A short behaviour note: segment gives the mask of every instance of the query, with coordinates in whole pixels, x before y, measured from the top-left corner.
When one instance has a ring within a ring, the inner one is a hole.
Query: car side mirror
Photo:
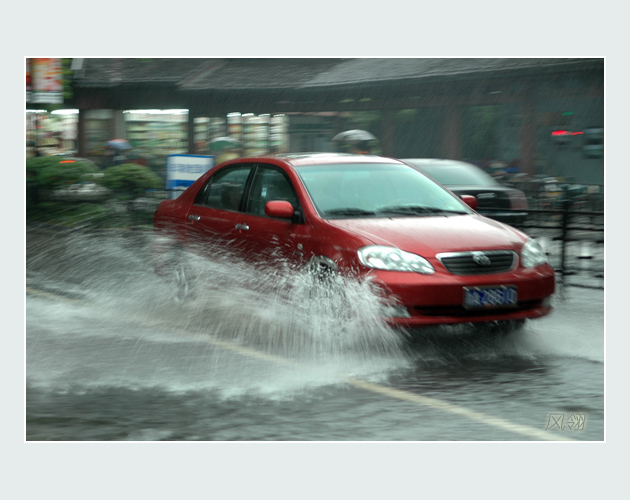
[[[476,197],[471,195],[462,195],[461,198],[464,203],[474,210],[476,210],[478,206],[478,201]]]
[[[273,201],[270,201],[265,204],[265,214],[270,217],[277,218],[288,219],[292,219],[294,214],[294,209],[290,202],[282,200],[277,200]]]

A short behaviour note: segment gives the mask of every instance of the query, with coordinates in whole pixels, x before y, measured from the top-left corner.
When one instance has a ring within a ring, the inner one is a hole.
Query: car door
[[[244,212],[237,217],[240,230],[239,237],[250,258],[270,262],[279,260],[291,263],[301,263],[306,249],[308,237],[308,226],[301,215],[301,206],[295,189],[289,177],[283,169],[275,165],[259,164],[254,172],[244,204]],[[293,219],[279,219],[270,217],[265,214],[265,204],[270,201],[282,200],[290,202],[296,214]]]
[[[238,221],[239,213],[244,205],[244,196],[249,178],[254,166],[250,164],[238,164],[223,168],[214,174],[199,191],[187,215],[188,232],[190,240],[198,251],[206,252],[227,250],[237,253],[242,251],[242,241],[238,236],[240,231]]]

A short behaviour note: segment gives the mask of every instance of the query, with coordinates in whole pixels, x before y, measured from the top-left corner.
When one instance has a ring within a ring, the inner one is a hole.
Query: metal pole
[[[566,250],[568,229],[569,217],[569,210],[571,203],[568,194],[565,189],[564,196],[562,207],[563,207],[562,214],[562,233],[561,240],[562,244],[561,257],[561,279],[564,284],[566,274],[568,274],[566,270]]]

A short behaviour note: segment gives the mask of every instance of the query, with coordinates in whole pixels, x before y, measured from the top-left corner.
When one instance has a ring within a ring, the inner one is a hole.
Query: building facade
[[[467,160],[480,164],[499,159],[528,175],[556,175],[591,184],[604,184],[604,60],[600,58],[569,59],[523,58],[450,58],[188,59],[91,59],[73,60],[72,99],[68,106],[78,109],[77,148],[80,156],[98,156],[101,145],[110,138],[125,138],[159,156],[171,152],[202,153],[207,143],[217,136],[232,136],[242,141],[242,154],[259,154],[269,152],[332,151],[338,146],[331,140],[338,132],[353,128],[365,128],[377,137],[376,153],[394,157],[438,157]]]

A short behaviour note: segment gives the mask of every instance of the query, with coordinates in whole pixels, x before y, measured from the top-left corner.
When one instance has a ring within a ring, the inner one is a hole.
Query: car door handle
[[[241,223],[243,224],[238,223],[240,224],[236,224],[235,229],[246,231],[249,230],[249,225],[248,227],[247,223]]]
[[[188,220],[191,221],[198,221],[202,218],[197,214],[191,214],[188,216]]]

